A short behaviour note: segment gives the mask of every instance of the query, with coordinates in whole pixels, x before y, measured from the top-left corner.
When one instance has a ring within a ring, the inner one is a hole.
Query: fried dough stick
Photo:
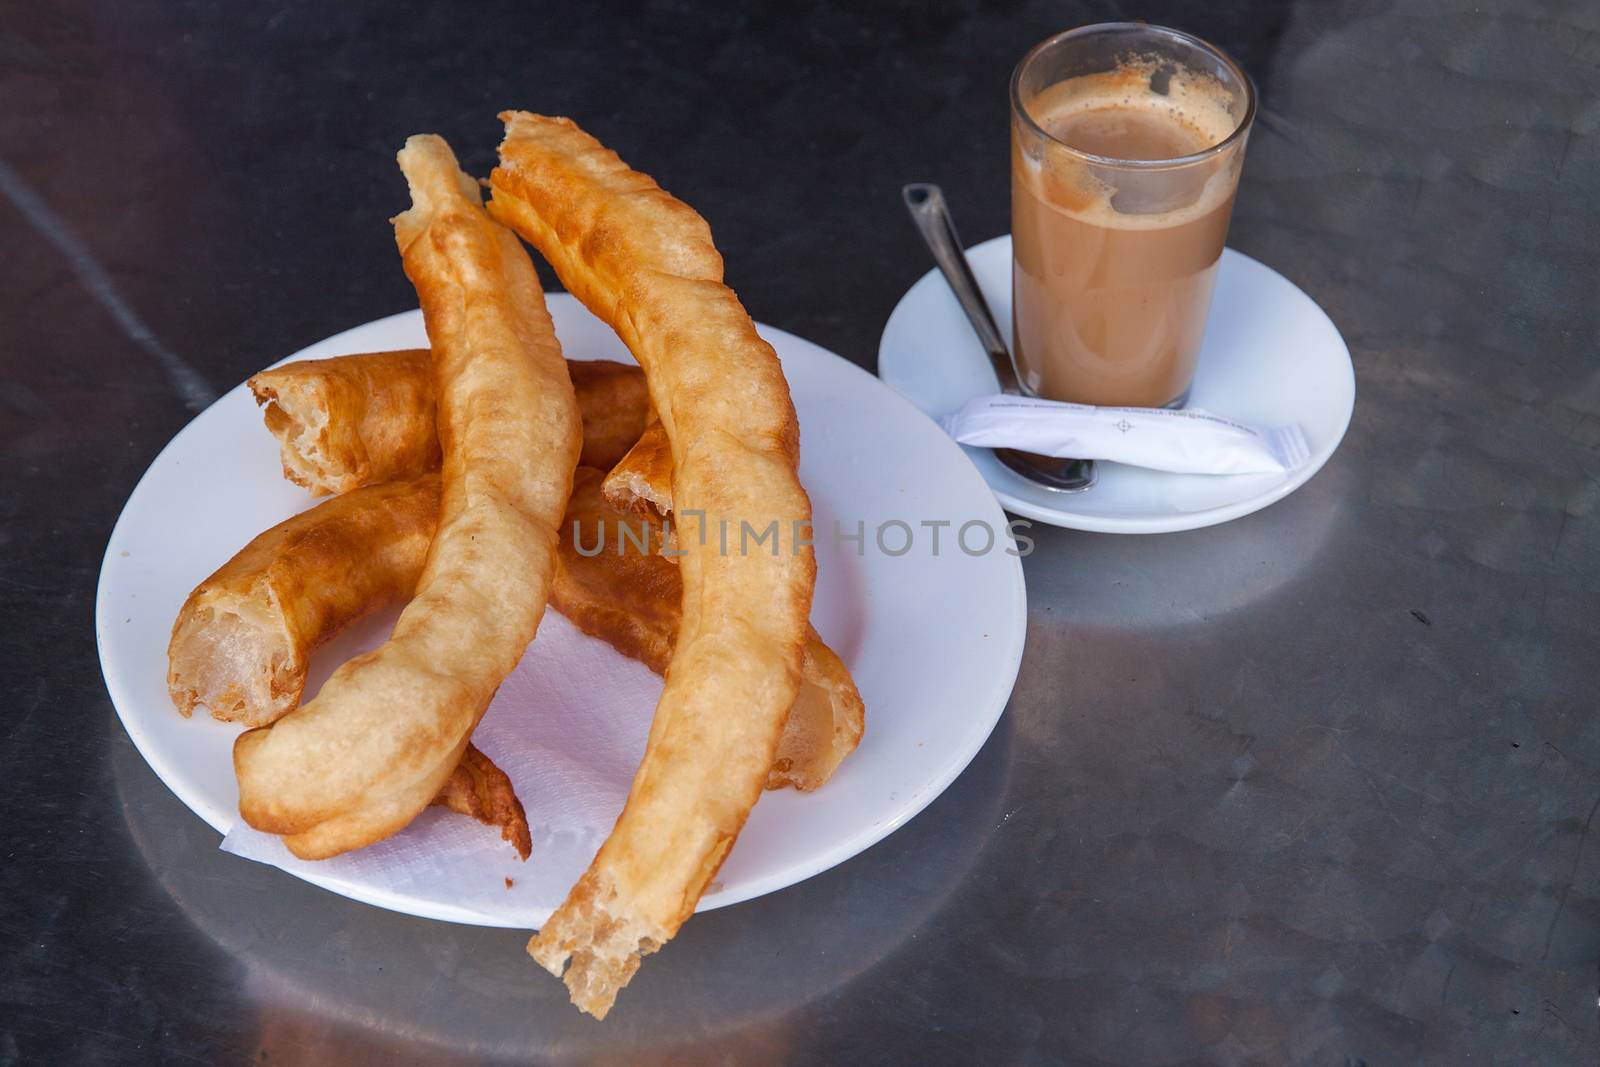
[[[809,539],[795,533],[810,522],[810,504],[797,476],[798,428],[780,363],[722,278],[722,264],[704,220],[567,120],[508,111],[490,211],[536,246],[569,290],[618,332],[645,371],[654,406],[671,444],[674,495],[679,519],[703,512],[699,533],[720,520],[778,528],[775,552],[719,553],[715,537],[695,538],[680,520],[682,615],[675,650],[642,759],[622,814],[589,868],[529,946],[531,955],[565,980],[577,1006],[602,1018],[645,954],[657,950],[687,919],[731,848],[762,789],[798,687],[815,571]]]
[[[439,476],[432,473],[416,479],[360,489],[299,514],[260,535],[195,589],[178,615],[169,647],[169,691],[178,710],[187,718],[197,704],[207,706],[215,718],[258,726],[277,720],[300,702],[312,652],[362,615],[411,595],[438,521]],[[507,776],[471,744],[434,803],[496,827],[526,860],[532,845],[525,815]]]
[[[285,477],[319,495],[348,492],[361,486],[420,475],[439,466],[440,453],[436,431],[432,356],[426,348],[298,361],[257,374],[248,383],[270,432],[278,438]],[[567,361],[583,423],[582,464],[609,469],[627,452],[643,431],[650,407],[642,370],[635,366],[609,361]]]
[[[561,532],[561,548],[550,604],[586,633],[608,642],[616,649],[663,675],[671,660],[681,615],[682,583],[675,560],[659,553],[662,528],[630,511],[617,510],[601,495],[602,472],[580,466]],[[864,706],[845,664],[824,644],[814,630],[808,628],[799,693],[788,718],[765,787],[770,790],[792,786],[805,792],[821,787],[859,743],[864,727]]]
[[[362,488],[301,513],[260,534],[191,593],[177,617],[169,646],[168,687],[175,707],[186,717],[203,704],[216,719],[264,727],[299,705],[313,652],[355,620],[384,605],[403,601],[413,593],[438,521],[439,477],[436,473],[416,479]]]
[[[580,449],[580,421],[570,381],[530,259],[512,234],[492,222],[483,211],[476,183],[461,172],[447,144],[436,136],[416,136],[398,154],[414,205],[394,220],[404,266],[419,294],[433,352],[438,434],[443,450],[441,517],[416,591],[386,644],[341,666],[314,699],[268,728],[245,733],[234,746],[242,815],[253,827],[280,835],[301,858],[322,858],[372,843],[401,829],[436,795],[456,765],[489,700],[532,640],[548,596],[561,519]]]
[[[302,361],[256,374],[246,383],[263,411],[266,428],[278,439],[285,478],[319,495],[344,493],[362,486],[415,476],[439,467],[440,451],[432,416],[434,407],[431,354],[425,348]]]

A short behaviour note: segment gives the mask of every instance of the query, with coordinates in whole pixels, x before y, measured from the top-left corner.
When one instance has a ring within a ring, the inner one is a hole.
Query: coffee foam
[[[1044,203],[1091,225],[1125,229],[1156,229],[1179,225],[1217,209],[1233,193],[1237,150],[1220,153],[1208,160],[1174,166],[1097,164],[1051,138],[1035,134],[1023,138],[1019,160],[1028,184]],[[1238,128],[1239,118],[1233,111],[1233,97],[1214,76],[1180,68],[1175,70],[1155,59],[1138,58],[1126,60],[1113,71],[1064,80],[1041,91],[1025,107],[1039,128],[1049,130],[1053,119],[1105,108],[1136,108],[1153,112],[1193,133],[1206,149],[1222,143]],[[1140,196],[1182,199],[1181,205],[1160,211],[1132,212],[1112,201]],[[1171,72],[1162,95],[1152,90],[1152,77],[1164,67]]]

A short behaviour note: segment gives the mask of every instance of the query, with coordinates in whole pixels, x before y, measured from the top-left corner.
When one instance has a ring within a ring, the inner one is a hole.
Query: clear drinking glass
[[[1091,25],[1056,35],[1036,46],[1021,60],[1011,80],[1014,355],[1024,386],[1047,398],[1097,405],[1181,406],[1188,398],[1256,104],[1254,86],[1238,64],[1212,45],[1176,30],[1137,23]]]

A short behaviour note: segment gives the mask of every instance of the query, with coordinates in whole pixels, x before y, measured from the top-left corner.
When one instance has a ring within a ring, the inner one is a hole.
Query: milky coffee
[[[1076,77],[1049,86],[1024,103],[1031,125],[1019,117],[1013,122],[1013,155],[1014,343],[1019,369],[1027,386],[1046,397],[1096,405],[1162,406],[1183,400],[1193,375],[1236,190],[1242,143],[1195,159],[1226,140],[1238,125],[1226,92],[1213,78],[1132,61],[1113,71]]]

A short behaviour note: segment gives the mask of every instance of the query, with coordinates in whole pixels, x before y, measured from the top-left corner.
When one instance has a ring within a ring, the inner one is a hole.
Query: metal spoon
[[[912,182],[901,189],[904,202],[935,261],[969,319],[992,364],[1002,394],[1033,395],[1023,387],[1010,352],[997,327],[964,254],[939,185]],[[1032,483],[1054,492],[1073,493],[1090,489],[1098,479],[1095,461],[1053,457],[1011,449],[994,449],[996,457],[1006,467]]]

